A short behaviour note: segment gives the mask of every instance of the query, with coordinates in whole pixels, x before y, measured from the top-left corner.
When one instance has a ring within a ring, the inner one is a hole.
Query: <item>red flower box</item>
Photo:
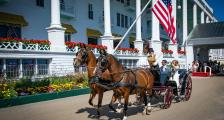
[[[171,50],[162,50],[162,53],[167,54],[173,54],[173,51]]]
[[[119,48],[117,50],[126,51],[135,52],[133,53],[138,53],[140,51],[136,48]]]
[[[21,42],[25,44],[43,44],[50,45],[50,41],[48,40],[34,40],[32,39],[30,40],[18,38],[0,38],[0,42]]]
[[[186,54],[186,52],[184,51],[178,50],[178,54]]]
[[[70,48],[73,48],[77,46],[79,47],[83,45],[84,45],[89,48],[94,49],[94,48],[101,49],[107,49],[107,47],[102,45],[96,45],[90,44],[86,44],[79,42],[65,42],[65,45]]]

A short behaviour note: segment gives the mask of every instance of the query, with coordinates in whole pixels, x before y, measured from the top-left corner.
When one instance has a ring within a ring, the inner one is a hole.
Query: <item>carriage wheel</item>
[[[166,89],[164,97],[164,104],[163,108],[166,109],[170,107],[172,103],[173,91],[172,87],[170,86],[169,85]]]
[[[190,75],[187,77],[187,83],[185,89],[185,101],[188,101],[190,99],[192,90],[192,79]]]

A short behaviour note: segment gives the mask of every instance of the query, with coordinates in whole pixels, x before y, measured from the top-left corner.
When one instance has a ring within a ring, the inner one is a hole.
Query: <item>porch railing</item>
[[[50,49],[50,45],[46,44],[34,44],[30,43],[30,44],[19,42],[0,42],[0,50],[20,50],[29,51],[27,50],[32,51],[49,51]]]

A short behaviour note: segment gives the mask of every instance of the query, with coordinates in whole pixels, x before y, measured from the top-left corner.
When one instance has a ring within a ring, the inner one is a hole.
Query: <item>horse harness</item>
[[[125,70],[124,72],[112,73],[110,73],[111,77],[110,78],[114,77],[113,76],[113,75],[118,74],[122,74],[122,76],[120,80],[116,82],[112,82],[112,79],[106,80],[104,80],[100,78],[95,76],[91,78],[89,84],[96,84],[108,90],[111,90],[118,87],[129,87],[131,89],[131,93],[136,87],[137,89],[138,85],[136,78],[136,75],[133,70]],[[123,80],[127,79],[127,76],[130,71],[134,76],[134,83],[130,83],[130,80],[127,81],[129,82],[124,82]]]

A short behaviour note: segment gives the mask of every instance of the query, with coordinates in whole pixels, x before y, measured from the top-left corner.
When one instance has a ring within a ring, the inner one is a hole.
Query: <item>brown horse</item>
[[[129,96],[133,91],[137,91],[141,93],[141,96],[142,98],[143,96],[146,109],[146,114],[148,114],[148,108],[150,103],[148,104],[146,93],[148,93],[151,97],[152,93],[152,90],[154,79],[153,75],[148,71],[144,69],[126,70],[125,71],[122,65],[121,65],[115,57],[110,54],[108,54],[104,51],[105,52],[101,52],[101,54],[99,58],[98,59],[96,70],[95,72],[96,76],[101,77],[103,72],[108,69],[112,77],[113,87],[114,85],[114,90],[118,92],[120,95],[124,97],[124,112],[123,110],[124,115],[123,119],[127,119],[127,108],[129,100]],[[111,103],[109,105],[111,106],[116,100],[117,98],[114,94],[112,97]]]
[[[94,54],[91,50],[84,48],[86,47],[81,47],[77,53],[76,54],[76,59],[74,59],[73,65],[76,67],[78,67],[82,65],[87,65],[87,69],[89,81],[89,83],[91,90],[89,101],[89,104],[92,106],[94,106],[92,102],[92,101],[95,97],[98,92],[98,103],[97,108],[98,108],[97,112],[98,118],[100,114],[99,109],[100,108],[102,104],[103,94],[106,89],[102,87],[97,85],[94,81],[92,81],[94,77],[93,72],[96,66],[96,58]],[[103,80],[107,80],[111,79],[110,76],[109,71],[107,70],[102,74],[102,78]],[[120,99],[119,100],[119,104],[121,104]]]

